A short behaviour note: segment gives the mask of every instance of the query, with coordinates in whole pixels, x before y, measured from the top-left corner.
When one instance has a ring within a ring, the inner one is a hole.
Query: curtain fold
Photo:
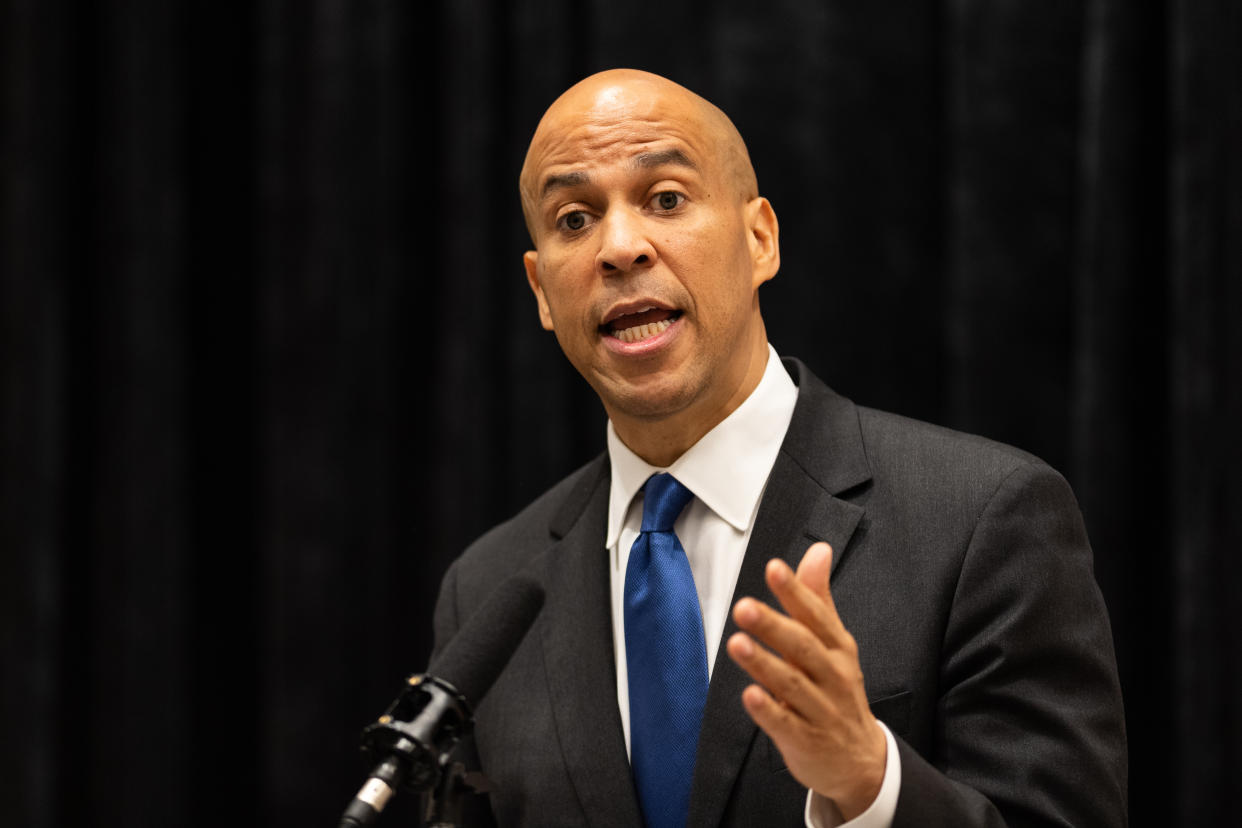
[[[1169,299],[1168,398],[1174,534],[1170,546],[1175,615],[1172,626],[1174,663],[1177,817],[1192,825],[1227,819],[1214,803],[1218,791],[1236,790],[1242,778],[1238,763],[1242,732],[1236,711],[1242,653],[1237,587],[1242,569],[1237,562],[1242,523],[1238,485],[1242,443],[1238,427],[1238,390],[1242,372],[1238,335],[1242,266],[1238,236],[1242,226],[1242,191],[1239,153],[1242,148],[1242,101],[1231,79],[1241,70],[1242,16],[1235,4],[1213,0],[1176,0],[1168,14],[1169,106],[1169,213],[1167,218]]]
[[[781,223],[783,271],[761,294],[771,341],[857,401],[1017,444],[1063,469],[1080,496],[1113,626],[1130,728],[1132,825],[1229,823],[1242,743],[1242,563],[1242,240],[1242,11],[1226,0],[1057,0],[1036,6],[963,0],[933,4],[666,2],[639,9],[603,3],[268,1],[239,9],[198,0],[140,3],[5,0],[0,11],[0,650],[0,791],[19,825],[215,825],[225,820],[296,826],[333,819],[360,781],[356,734],[429,654],[431,608],[442,572],[467,543],[603,448],[604,412],[539,324],[519,258],[528,245],[515,186],[527,142],[544,107],[573,80],[622,64],[664,73],[713,99],[736,120]]]

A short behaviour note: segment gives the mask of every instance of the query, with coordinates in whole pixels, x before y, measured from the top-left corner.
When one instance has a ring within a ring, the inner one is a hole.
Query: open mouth
[[[635,343],[660,334],[682,315],[681,311],[650,307],[631,313],[621,315],[599,327],[602,332],[626,343]]]

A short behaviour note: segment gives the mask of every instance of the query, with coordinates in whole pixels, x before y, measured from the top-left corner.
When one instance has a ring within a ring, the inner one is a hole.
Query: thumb
[[[799,581],[808,587],[818,596],[822,598],[828,597],[828,589],[833,551],[831,546],[825,542],[818,542],[808,548],[797,568],[796,577]]]

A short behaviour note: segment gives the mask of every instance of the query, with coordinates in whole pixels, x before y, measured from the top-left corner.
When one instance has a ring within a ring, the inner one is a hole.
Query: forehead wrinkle
[[[633,158],[631,164],[637,168],[648,169],[668,165],[683,166],[698,173],[698,166],[678,148],[671,148],[666,150],[640,153]]]
[[[636,155],[629,161],[629,166],[634,169],[653,169],[670,165],[683,167],[698,173],[698,166],[681,149],[671,148],[665,150],[645,152]],[[569,172],[552,174],[547,177],[541,190],[541,197],[546,199],[549,194],[559,189],[590,185],[591,176],[585,171],[571,171]]]
[[[552,192],[558,189],[574,187],[589,184],[590,178],[587,173],[579,171],[550,175],[546,180],[542,189],[541,197],[546,198]]]
[[[613,130],[585,124],[570,135],[560,137],[553,145],[543,148],[542,158],[537,161],[541,166],[566,166],[608,164],[620,154],[632,153],[624,163],[631,169],[652,169],[668,165],[679,166],[698,173],[701,167],[690,157],[695,153],[692,136],[680,134],[680,130],[657,124],[643,124],[653,128],[650,135],[637,134],[619,141]],[[537,193],[539,201],[546,200],[549,195],[560,189],[589,185],[593,180],[588,170],[571,169],[564,172],[552,172],[545,175],[541,186],[538,181],[532,182],[532,196]],[[665,142],[669,140],[688,145],[689,151],[676,146],[664,148],[642,149],[645,145]]]

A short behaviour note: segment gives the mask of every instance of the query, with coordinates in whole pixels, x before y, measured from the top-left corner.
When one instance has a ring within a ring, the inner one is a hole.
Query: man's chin
[[[596,390],[603,401],[610,417],[615,420],[619,417],[655,423],[677,416],[689,408],[695,397],[692,386],[683,380],[665,376],[645,378],[642,382],[618,382],[614,380],[601,381]]]

